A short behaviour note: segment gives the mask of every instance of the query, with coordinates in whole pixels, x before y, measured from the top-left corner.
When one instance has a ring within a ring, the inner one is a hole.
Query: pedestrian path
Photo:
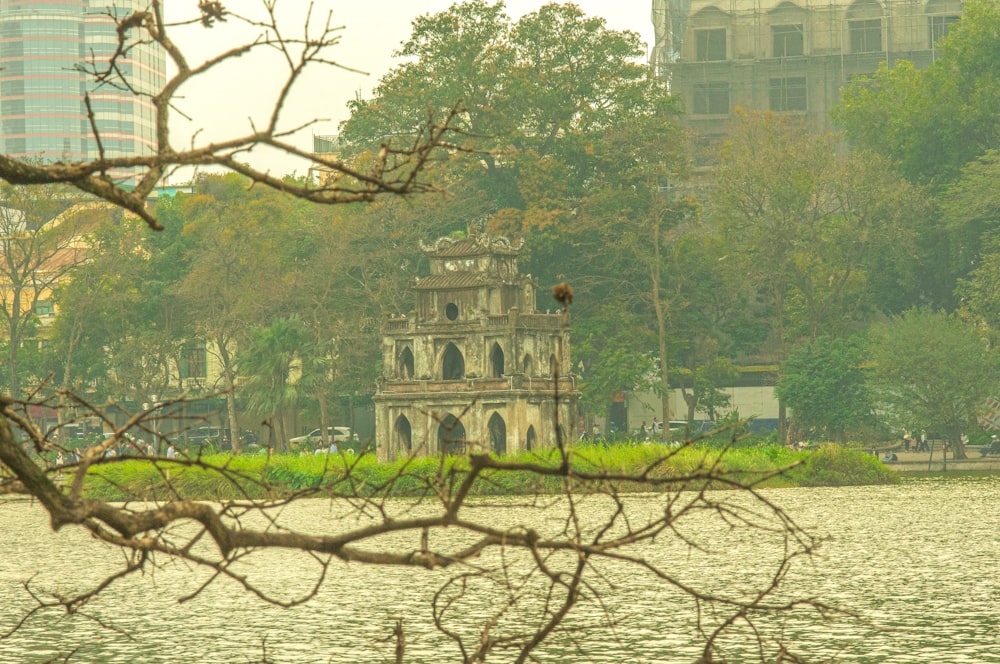
[[[985,457],[981,456],[978,448],[970,447],[967,451],[968,459],[958,460],[954,459],[950,451],[945,461],[940,445],[936,445],[932,453],[896,450],[898,461],[885,464],[889,467],[901,472],[934,471],[942,471],[946,462],[948,470],[983,470],[1000,471],[1000,456],[993,455]]]

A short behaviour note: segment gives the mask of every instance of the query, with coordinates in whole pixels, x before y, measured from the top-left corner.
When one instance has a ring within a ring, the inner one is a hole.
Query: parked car
[[[352,433],[348,427],[338,426],[327,427],[327,432],[328,440],[338,443],[358,442],[358,438],[357,434]],[[306,444],[315,445],[322,442],[322,433],[320,428],[317,428],[307,434],[289,439],[289,443],[300,445]]]
[[[187,431],[185,435],[187,443],[191,445],[198,446],[210,444],[220,449],[228,448],[229,438],[227,429],[217,427],[205,426],[191,429]]]
[[[688,422],[685,420],[670,420],[668,427],[671,434],[685,432],[688,428]],[[662,432],[663,422],[658,421],[649,427],[654,434],[658,435]],[[692,431],[698,430],[698,425],[696,422],[692,427]]]

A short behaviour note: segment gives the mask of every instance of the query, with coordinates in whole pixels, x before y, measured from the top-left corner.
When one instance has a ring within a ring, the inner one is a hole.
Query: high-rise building
[[[149,96],[159,91],[165,83],[165,54],[158,44],[134,43],[116,60],[115,72],[99,83],[85,70],[89,67],[105,68],[118,45],[116,18],[146,7],[146,0],[0,0],[0,152],[10,157],[68,161],[153,154],[155,146],[155,112]],[[110,175],[128,179],[132,174],[123,170]]]
[[[652,15],[656,36],[653,59],[657,71],[668,79],[672,93],[684,101],[688,126],[708,138],[720,136],[736,107],[800,116],[815,130],[830,129],[829,111],[840,99],[840,89],[854,77],[875,73],[881,61],[893,66],[905,59],[919,68],[927,67],[937,56],[938,41],[961,16],[964,0],[652,0]]]

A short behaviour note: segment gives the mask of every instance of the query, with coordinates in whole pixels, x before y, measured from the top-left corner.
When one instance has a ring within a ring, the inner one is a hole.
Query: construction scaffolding
[[[829,110],[839,101],[841,88],[857,76],[873,74],[883,61],[891,67],[906,59],[920,69],[929,66],[937,56],[937,42],[961,16],[964,0],[766,0],[652,0],[652,18],[656,40],[652,53],[652,65],[686,106],[688,126],[706,138],[721,137],[735,107],[799,115],[815,131],[830,129]]]

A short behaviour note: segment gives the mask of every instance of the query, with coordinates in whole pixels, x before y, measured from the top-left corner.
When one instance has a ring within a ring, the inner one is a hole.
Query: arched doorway
[[[491,451],[499,455],[506,454],[507,450],[507,438],[506,425],[499,413],[495,412],[490,418],[488,424],[488,428],[491,446]]]
[[[442,380],[459,380],[464,378],[465,374],[465,367],[464,358],[461,352],[453,343],[449,343],[445,349],[442,360]]]
[[[558,364],[556,356],[553,353],[549,358],[549,371],[550,375],[555,376],[557,372],[558,368]]]
[[[399,451],[412,452],[412,428],[408,418],[404,415],[400,415],[397,419],[394,427],[396,448]]]
[[[527,433],[526,440],[526,451],[532,451],[537,444],[537,436],[535,430],[533,426],[529,426]]]
[[[498,342],[494,342],[490,356],[492,376],[498,378],[503,376],[504,372],[504,364],[505,358],[504,353]]]
[[[438,444],[439,450],[443,453],[452,455],[457,454],[462,454],[465,452],[466,434],[464,427],[460,420],[450,413],[445,418],[441,420],[438,430]]]
[[[529,376],[533,375],[532,368],[532,357],[530,354],[526,354],[523,359],[522,364],[522,370],[524,374]]]
[[[406,380],[411,380],[414,375],[414,357],[411,349],[408,346],[404,348],[400,354],[398,365],[399,378]]]

